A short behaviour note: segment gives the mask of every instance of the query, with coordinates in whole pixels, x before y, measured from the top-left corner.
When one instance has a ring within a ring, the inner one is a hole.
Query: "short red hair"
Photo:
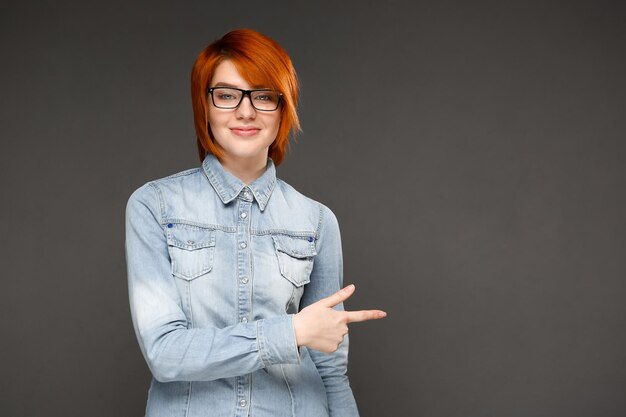
[[[208,122],[208,96],[207,91],[215,70],[219,63],[225,60],[230,60],[244,79],[250,84],[267,86],[282,93],[281,116],[279,128],[276,139],[269,147],[269,156],[277,166],[284,158],[289,140],[289,133],[294,134],[301,130],[296,110],[298,99],[298,82],[296,73],[289,56],[279,44],[265,35],[250,29],[238,29],[230,32],[201,51],[194,64],[191,76],[191,90],[194,119],[200,161],[203,161],[207,153],[211,153],[221,160],[222,153],[215,143]]]

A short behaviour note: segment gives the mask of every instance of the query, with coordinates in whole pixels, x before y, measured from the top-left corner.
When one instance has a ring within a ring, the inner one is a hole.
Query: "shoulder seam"
[[[176,178],[176,177],[189,175],[197,172],[203,168],[200,167],[194,167],[196,168],[192,168],[176,173],[172,174],[162,178],[163,179]]]
[[[159,205],[159,216],[160,214],[159,223],[163,224],[165,217],[165,206],[164,202],[160,188],[156,185],[154,181],[151,181],[147,183],[153,190],[157,198]]]
[[[321,230],[323,218],[323,209],[324,207],[322,203],[318,202],[319,208],[319,218],[316,233],[316,240],[320,239],[321,234]]]

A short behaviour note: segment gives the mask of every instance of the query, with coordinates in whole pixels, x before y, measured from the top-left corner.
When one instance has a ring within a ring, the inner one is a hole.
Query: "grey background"
[[[198,165],[189,94],[189,75],[195,57],[207,43],[236,27],[252,27],[278,40],[291,55],[301,78],[303,131],[278,171],[279,176],[307,195],[329,205],[339,218],[343,238],[346,281],[358,286],[347,308],[383,308],[390,314],[386,320],[352,325],[349,376],[363,416],[626,416],[626,283],[625,176],[626,10],[619,2],[466,2],[460,1],[208,2],[49,2],[3,3],[0,24],[1,44],[2,248],[0,416],[127,416],[143,414],[149,377],[132,330],[126,290],[123,229],[125,202],[132,191],[147,181]]]

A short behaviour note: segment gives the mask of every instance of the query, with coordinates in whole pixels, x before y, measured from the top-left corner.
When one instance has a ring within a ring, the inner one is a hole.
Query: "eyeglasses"
[[[213,105],[218,108],[225,109],[236,109],[241,103],[245,95],[248,95],[252,105],[256,110],[263,111],[275,111],[278,107],[282,99],[282,94],[276,91],[266,89],[246,90],[229,87],[209,87],[207,93],[211,95]]]

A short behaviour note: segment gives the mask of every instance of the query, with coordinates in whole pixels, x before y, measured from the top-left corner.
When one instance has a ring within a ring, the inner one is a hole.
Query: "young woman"
[[[296,107],[298,95],[297,77],[288,54],[273,40],[252,30],[234,30],[209,46],[199,54],[192,71],[192,100],[201,166],[146,183],[130,196],[126,212],[126,250],[130,304],[134,328],[143,354],[153,374],[145,414],[152,417],[171,416],[338,417],[359,415],[347,377],[348,323],[385,317],[381,310],[345,312],[341,303],[355,291],[353,285],[342,288],[342,251],[337,219],[329,208],[306,197],[276,177],[275,167],[284,159],[289,134],[299,129]]]

